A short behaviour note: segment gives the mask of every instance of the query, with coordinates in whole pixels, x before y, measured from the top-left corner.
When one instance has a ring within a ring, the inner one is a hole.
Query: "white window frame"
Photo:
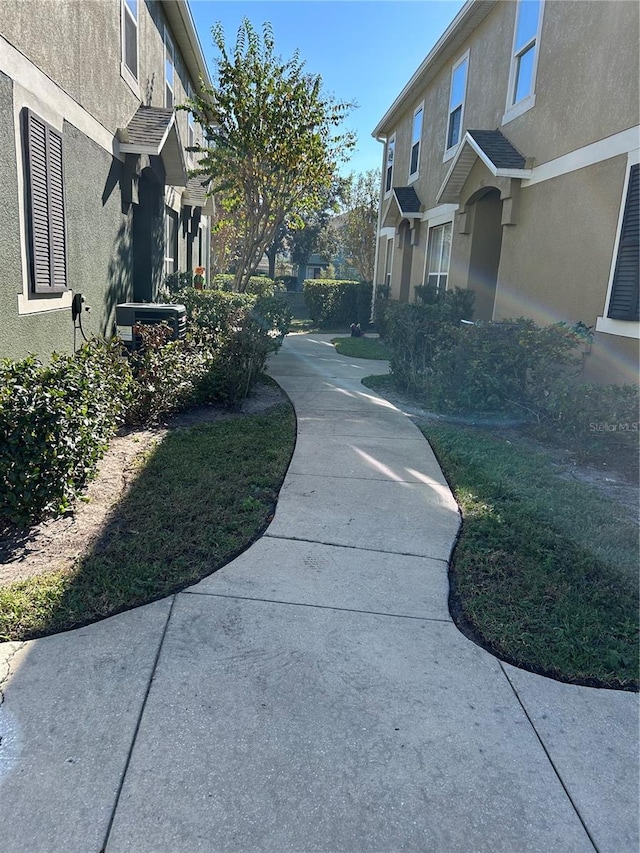
[[[164,80],[165,84],[164,97],[164,107],[174,109],[176,100],[175,95],[175,81],[176,77],[175,56],[175,46],[167,28],[165,26],[164,35]],[[172,80],[170,84],[167,75],[167,66],[169,59],[172,71]],[[167,90],[171,91],[171,104],[168,103]]]
[[[395,156],[396,134],[394,133],[387,141],[385,149],[384,185],[384,197],[386,198],[390,196],[393,188],[393,176]],[[393,146],[393,156],[390,166],[388,160],[390,147]],[[387,189],[387,184],[389,185]]]
[[[179,228],[179,214],[169,205],[165,203],[164,216],[164,274],[169,275],[179,270],[177,253],[174,258],[174,252],[179,252],[178,244],[179,240],[178,232]],[[173,236],[174,240],[170,240]],[[173,241],[173,245],[169,244]],[[174,233],[171,232],[175,229]]]
[[[537,72],[540,50],[540,39],[544,14],[545,0],[540,0],[537,27],[535,35],[518,50],[516,48],[517,33],[521,3],[528,0],[517,0],[516,12],[512,44],[511,59],[505,113],[502,119],[503,125],[523,114],[535,106],[536,94],[535,96]],[[532,71],[531,90],[529,95],[514,103],[520,57],[532,47],[535,52]]]
[[[120,70],[121,76],[136,95],[140,97],[139,76],[140,63],[139,50],[140,43],[139,34],[139,12],[141,0],[137,0],[135,18],[128,4],[127,0],[121,0],[121,57]],[[126,24],[127,18],[134,22],[136,33],[136,69],[135,73],[130,69],[125,60],[126,54]]]
[[[630,175],[632,166],[640,164],[640,149],[636,149],[628,154],[625,176],[619,210],[617,226],[610,267],[607,291],[603,314],[597,318],[595,328],[597,332],[636,339],[640,339],[640,322],[629,320],[621,320],[609,318],[608,314],[613,285],[624,218],[625,208],[630,179]]]
[[[452,222],[452,247],[454,234],[453,225],[455,218],[454,212],[458,209],[458,205],[442,205],[438,208],[434,208],[427,212],[423,221],[425,225],[426,237],[424,256],[424,262],[422,280],[422,284],[426,284],[428,263],[429,234],[431,229]],[[437,213],[438,209],[442,209],[442,213]]]
[[[195,121],[192,112],[188,110],[187,115],[187,148],[195,146],[196,142],[196,134]],[[187,97],[191,99],[193,98],[193,89],[191,83],[187,81]],[[188,159],[192,167],[195,163],[195,152],[187,152]]]
[[[424,100],[414,110],[411,128],[411,143],[409,161],[409,167],[408,184],[412,183],[419,177],[420,165],[420,157],[421,145],[424,123]],[[420,126],[418,140],[414,139],[415,124],[416,118],[420,113]],[[411,172],[411,168],[413,159],[413,152],[417,145],[416,166],[415,171]]]
[[[393,261],[394,245],[395,241],[393,237],[388,237],[386,243],[385,263],[384,272],[384,280],[383,285],[389,288],[389,297],[391,292],[391,285],[393,269]]]
[[[458,149],[463,134],[462,130],[464,125],[466,98],[469,75],[469,70],[470,50],[467,50],[456,62],[452,67],[450,79],[450,91],[448,115],[446,128],[444,162],[452,158]],[[461,103],[452,104],[451,100],[453,92],[453,81],[456,71],[466,62],[466,69],[463,94]],[[452,114],[460,108],[460,131],[458,140],[452,145],[448,146],[451,119]]]
[[[443,215],[427,222],[426,240],[424,268],[422,282],[424,286],[428,285],[429,245],[432,231],[437,228],[441,228],[448,224],[451,224],[451,237],[449,259],[446,275],[447,279],[444,291],[448,290],[449,279],[451,264],[451,253],[453,245],[453,217],[450,215]]]

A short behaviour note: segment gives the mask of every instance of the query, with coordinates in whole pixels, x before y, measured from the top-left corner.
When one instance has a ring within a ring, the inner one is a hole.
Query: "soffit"
[[[189,74],[195,85],[202,76],[205,83],[210,86],[211,82],[207,68],[206,62],[188,3],[184,0],[160,0],[164,12],[171,31],[174,42],[179,49]]]

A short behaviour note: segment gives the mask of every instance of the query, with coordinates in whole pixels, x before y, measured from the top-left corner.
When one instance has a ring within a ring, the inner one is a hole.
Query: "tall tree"
[[[338,102],[323,93],[321,77],[307,74],[297,51],[288,62],[276,56],[274,38],[270,24],[264,23],[262,38],[245,18],[239,29],[235,46],[230,53],[226,48],[222,26],[218,23],[212,30],[214,43],[220,55],[217,61],[217,77],[212,88],[204,87],[186,105],[204,127],[208,145],[195,148],[202,155],[195,173],[209,178],[209,192],[224,194],[227,209],[244,222],[244,231],[234,288],[243,292],[251,275],[282,225],[295,227],[322,205],[340,162],[345,160],[356,142],[352,133],[337,131],[352,105]]]
[[[379,204],[379,173],[374,169],[358,175],[352,175],[346,206],[346,211],[341,218],[340,240],[344,254],[349,263],[360,275],[364,281],[373,282],[374,273],[376,238]]]

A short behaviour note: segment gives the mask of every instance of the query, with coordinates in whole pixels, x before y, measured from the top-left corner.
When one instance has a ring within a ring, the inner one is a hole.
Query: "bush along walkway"
[[[291,335],[268,368],[295,404],[298,442],[266,534],[227,566],[180,593],[82,629],[25,643],[0,646],[4,786],[0,803],[0,849],[18,851],[64,849],[66,853],[135,849],[165,853],[179,849],[221,849],[275,851],[308,849],[310,838],[321,853],[338,850],[421,851],[470,850],[495,853],[563,851],[637,851],[637,696],[629,692],[593,689],[548,679],[503,663],[461,634],[449,615],[447,566],[460,521],[458,509],[428,443],[407,417],[361,385],[362,372],[386,372],[388,363],[341,357],[332,351],[328,336]]]

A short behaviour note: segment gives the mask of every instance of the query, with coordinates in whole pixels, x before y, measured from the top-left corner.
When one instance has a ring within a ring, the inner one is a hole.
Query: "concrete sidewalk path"
[[[459,526],[459,512],[428,444],[409,418],[360,384],[362,376],[387,371],[387,364],[338,357],[325,335],[289,336],[269,370],[293,400],[298,418],[298,440],[273,521],[263,538],[230,564],[185,592],[82,629],[40,640],[0,645],[0,846],[2,853],[192,853],[400,853],[502,853],[585,851],[638,853],[638,695],[561,684],[504,664],[459,634],[448,613],[447,563]]]

